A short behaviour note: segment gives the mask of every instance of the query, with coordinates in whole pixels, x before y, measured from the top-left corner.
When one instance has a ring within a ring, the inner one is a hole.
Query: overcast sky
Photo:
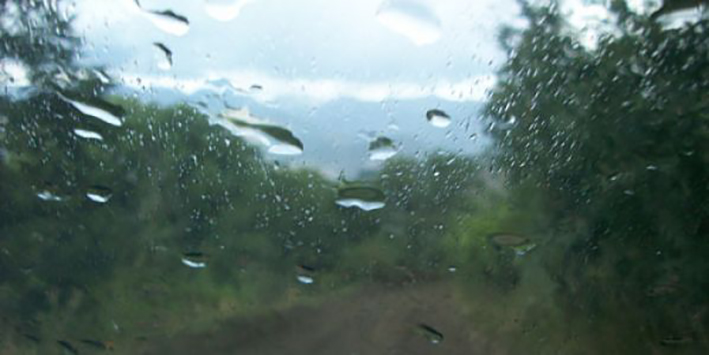
[[[495,38],[499,25],[504,23],[522,25],[517,4],[512,0],[395,0],[391,1],[373,0],[342,1],[324,0],[245,0],[141,1],[142,10],[131,0],[92,0],[79,3],[77,26],[95,48],[87,58],[120,67],[123,74],[140,74],[144,80],[154,80],[164,85],[181,83],[188,90],[200,84],[202,79],[229,79],[235,87],[263,86],[265,96],[300,95],[317,100],[330,100],[342,95],[376,101],[390,94],[404,99],[425,97],[432,94],[448,100],[480,100],[491,83],[492,66],[503,59]],[[170,10],[189,19],[189,29],[164,30],[153,22],[149,10]],[[153,45],[154,41],[162,43],[173,52],[173,67],[167,71],[159,69],[160,53]],[[217,11],[213,10],[220,3],[224,6]]]
[[[473,154],[485,144],[468,139],[485,129],[478,119],[478,109],[495,81],[495,69],[506,59],[495,39],[502,24],[522,28],[526,26],[516,0],[141,0],[139,5],[133,0],[85,0],[77,2],[75,26],[86,39],[85,61],[106,66],[113,77],[129,87],[146,88],[147,97],[160,100],[169,91],[201,101],[214,111],[226,106],[247,106],[254,115],[289,128],[299,137],[306,137],[303,159],[314,161],[335,170],[347,165],[354,170],[352,157],[361,156],[355,165],[367,166],[366,136],[388,136],[398,141],[402,151],[411,154],[425,150],[442,149]],[[594,32],[588,24],[608,22],[609,15],[597,0],[567,0],[563,8],[569,15],[570,25],[582,31],[592,46]],[[431,108],[446,109],[454,122],[447,128],[430,127],[424,113]],[[185,17],[188,23],[178,18],[157,14],[166,9]],[[218,103],[204,99],[213,92]],[[165,49],[171,52],[172,66],[168,62]]]

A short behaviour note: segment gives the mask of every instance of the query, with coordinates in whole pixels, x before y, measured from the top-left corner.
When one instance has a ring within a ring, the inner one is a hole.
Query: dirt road
[[[205,334],[193,334],[154,343],[143,355],[178,354],[301,355],[358,355],[402,355],[445,354],[449,355],[504,354],[498,345],[486,343],[480,335],[475,333],[475,325],[461,314],[455,300],[452,286],[440,283],[434,284],[398,286],[368,286],[351,295],[327,301],[315,306],[301,306],[248,319],[234,319],[221,325],[216,331]],[[442,334],[443,340],[436,344],[430,335],[418,325],[426,324]]]

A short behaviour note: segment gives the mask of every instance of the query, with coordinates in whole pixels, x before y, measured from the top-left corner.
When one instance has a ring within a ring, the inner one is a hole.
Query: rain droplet
[[[243,137],[255,143],[263,145],[267,147],[269,153],[280,155],[297,155],[302,153],[304,149],[303,143],[288,129],[275,125],[263,123],[257,118],[251,115],[247,109],[245,108],[238,110],[228,110],[220,116],[224,118],[217,123],[227,129],[236,136]]]
[[[536,248],[536,244],[532,243],[530,239],[516,234],[506,233],[497,233],[489,236],[489,240],[492,244],[498,248],[509,248],[514,251],[516,255],[521,256],[525,255],[532,250]]]
[[[312,284],[314,283],[314,279],[312,277],[303,275],[297,275],[297,279],[300,283],[305,284]]]
[[[111,81],[110,77],[102,70],[98,69],[94,69],[91,71],[94,75],[101,83],[106,84],[110,83]]]
[[[61,98],[83,114],[96,118],[104,122],[118,127],[122,126],[122,119],[110,112],[105,109],[101,108],[74,100],[65,97],[60,95]],[[107,103],[101,103],[106,106],[110,105]]]
[[[80,129],[74,129],[74,134],[79,137],[87,139],[103,140],[103,139],[102,135],[96,132]]]
[[[42,200],[45,201],[49,201],[58,202],[63,200],[63,198],[47,190],[45,190],[38,193],[37,192],[37,197]]]
[[[371,187],[359,186],[351,187],[340,188],[338,191],[338,196],[336,202],[337,205],[348,208],[355,207],[365,211],[369,211],[383,208],[385,205],[385,195],[381,190]]]
[[[276,144],[269,147],[268,152],[272,154],[279,155],[297,155],[302,154],[303,150],[301,146],[290,144]]]
[[[205,10],[208,15],[217,20],[226,22],[234,19],[239,15],[243,7],[254,0],[206,0],[205,5]]]
[[[189,30],[189,20],[184,16],[177,14],[171,10],[148,10],[143,12],[156,27],[163,31],[176,36],[184,36]]]
[[[437,109],[431,109],[426,112],[426,117],[429,123],[435,127],[444,128],[450,125],[451,119],[449,115],[445,112],[441,110]]]
[[[94,202],[103,204],[109,201],[112,196],[112,191],[110,188],[103,186],[97,185],[90,187],[86,193],[86,197],[90,200]]]
[[[305,284],[310,284],[314,283],[314,277],[312,276],[315,272],[315,268],[304,264],[296,265],[296,270],[297,274],[296,277],[299,282]]]
[[[434,328],[425,324],[419,324],[417,328],[419,333],[423,336],[429,341],[434,344],[438,344],[442,342],[444,338],[443,334]]]
[[[205,268],[207,265],[204,254],[200,252],[188,252],[183,254],[183,258],[182,256],[181,262],[185,265],[191,268]]]
[[[376,15],[379,22],[394,32],[398,33],[406,37],[416,45],[420,46],[434,43],[441,37],[441,25],[439,20],[433,12],[423,4],[415,0],[389,0],[382,3],[378,10]]]
[[[153,45],[159,50],[161,54],[161,58],[158,63],[158,68],[164,70],[168,70],[172,67],[173,63],[173,54],[171,50],[163,44],[158,42],[154,42]]]
[[[392,140],[386,137],[378,137],[369,144],[369,154],[370,160],[377,161],[383,161],[388,159],[392,157],[398,153],[398,149]]]

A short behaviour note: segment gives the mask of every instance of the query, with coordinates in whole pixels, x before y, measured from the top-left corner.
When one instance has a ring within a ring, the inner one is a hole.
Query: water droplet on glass
[[[169,70],[173,64],[172,51],[163,44],[158,42],[152,43],[160,52],[161,57],[158,62],[158,68],[165,70]]]
[[[205,5],[205,10],[208,15],[217,20],[226,22],[238,17],[243,7],[254,0],[206,0]]]
[[[102,140],[104,140],[103,139],[102,135],[96,132],[80,129],[74,129],[74,134],[79,137],[87,139]]]
[[[74,100],[61,96],[60,96],[63,100],[72,105],[72,106],[83,114],[96,118],[102,121],[111,125],[119,127],[122,126],[122,119],[110,112],[105,109],[101,108]],[[105,105],[108,106],[107,102]]]
[[[109,187],[101,186],[96,185],[89,188],[86,193],[86,197],[90,200],[97,203],[105,203],[109,201],[112,196],[112,191]]]
[[[379,161],[387,160],[397,154],[398,150],[397,147],[392,140],[386,137],[378,137],[369,144],[369,154],[370,160]]]
[[[416,45],[427,45],[435,42],[441,37],[441,24],[434,12],[422,3],[416,0],[389,0],[383,2],[379,8],[376,15],[379,22],[392,31],[402,35],[406,37]]]
[[[303,275],[297,275],[297,279],[300,283],[305,284],[312,284],[314,283],[314,279],[312,277]]]
[[[275,144],[268,148],[269,153],[277,155],[297,155],[302,154],[303,150],[301,146],[289,144]]]
[[[43,201],[47,201],[58,202],[63,200],[63,198],[47,190],[45,190],[38,193],[37,192],[37,197]]]
[[[431,109],[426,112],[426,117],[429,123],[435,127],[444,128],[450,125],[451,119],[449,115],[443,111],[438,109]]]
[[[385,205],[385,195],[381,190],[371,187],[350,187],[340,188],[338,191],[338,196],[336,202],[337,205],[348,208],[355,207],[365,211],[369,211],[383,208]]]
[[[442,342],[444,338],[443,334],[434,328],[425,324],[419,324],[417,327],[417,332],[424,337],[433,344],[438,344]]]
[[[102,70],[98,69],[92,69],[92,71],[91,71],[94,75],[101,83],[106,84],[110,83],[111,81],[110,77]]]
[[[508,248],[514,251],[518,256],[522,256],[526,254],[532,250],[536,248],[536,244],[532,243],[530,239],[520,235],[508,233],[497,233],[489,236],[489,240],[495,247],[500,248]]]
[[[242,137],[254,143],[263,145],[267,147],[269,153],[280,155],[297,155],[302,153],[304,148],[303,144],[289,129],[274,125],[265,123],[261,120],[251,115],[247,109],[245,108],[238,110],[229,110],[219,116],[223,118],[216,123],[227,129],[236,136]]]
[[[182,256],[181,262],[185,265],[191,268],[205,268],[207,265],[204,254],[200,252],[188,252],[183,254],[183,258]]]
[[[159,11],[153,10],[149,10],[144,12],[149,19],[156,27],[165,32],[177,36],[184,36],[189,30],[189,20],[184,16],[177,14],[171,10],[163,10]]]

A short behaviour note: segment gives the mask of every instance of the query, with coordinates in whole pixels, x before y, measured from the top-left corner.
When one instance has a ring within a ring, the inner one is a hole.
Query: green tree
[[[708,346],[705,329],[709,323],[704,310],[709,300],[709,284],[703,276],[709,271],[706,255],[709,250],[709,170],[709,98],[709,43],[704,34],[709,28],[706,18],[678,29],[666,30],[647,18],[630,13],[622,2],[614,2],[614,8],[618,15],[618,35],[603,35],[596,50],[585,49],[566,29],[563,17],[552,8],[523,7],[530,27],[523,30],[505,29],[500,39],[510,56],[499,72],[500,80],[485,111],[496,125],[493,133],[498,149],[497,163],[514,184],[533,184],[543,191],[559,226],[555,237],[558,248],[548,248],[546,254],[549,271],[558,282],[559,291],[571,309],[579,309],[597,321],[598,329],[618,331],[624,326],[612,327],[607,324],[624,324],[626,340],[620,350],[645,352],[661,344],[674,344],[671,337],[686,340],[687,346]]]

